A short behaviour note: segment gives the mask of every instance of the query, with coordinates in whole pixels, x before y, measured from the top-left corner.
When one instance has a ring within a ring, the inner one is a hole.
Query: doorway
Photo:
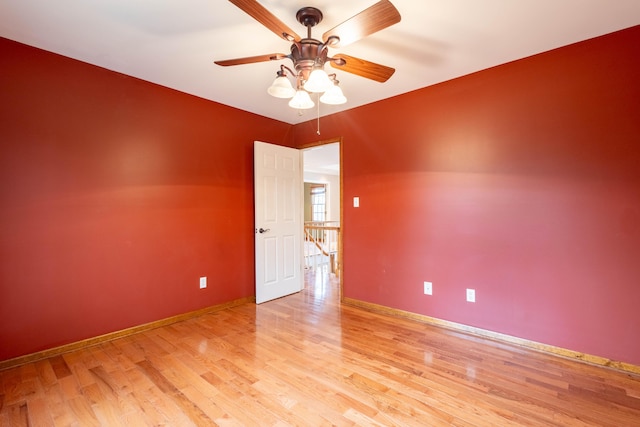
[[[323,141],[301,148],[303,156],[303,179],[304,183],[303,206],[305,228],[303,260],[305,272],[313,272],[315,277],[325,274],[335,278],[341,285],[342,257],[342,231],[341,227],[342,209],[341,140],[337,138],[331,140]]]

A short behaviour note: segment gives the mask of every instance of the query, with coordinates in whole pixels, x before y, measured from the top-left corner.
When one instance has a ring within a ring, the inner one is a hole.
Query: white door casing
[[[255,255],[256,303],[261,303],[300,291],[303,285],[301,255],[303,229],[302,206],[302,156],[299,150],[256,141],[254,145],[254,182],[255,204]]]

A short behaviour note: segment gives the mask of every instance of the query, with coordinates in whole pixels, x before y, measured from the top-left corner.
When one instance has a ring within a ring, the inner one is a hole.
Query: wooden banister
[[[331,268],[331,272],[339,276],[340,264],[340,249],[341,243],[339,222],[335,221],[317,222],[311,221],[305,223],[304,227],[305,239],[305,262],[307,267],[316,267],[322,264],[329,263]],[[313,252],[309,251],[309,245],[314,248]],[[315,249],[319,250],[316,253]]]

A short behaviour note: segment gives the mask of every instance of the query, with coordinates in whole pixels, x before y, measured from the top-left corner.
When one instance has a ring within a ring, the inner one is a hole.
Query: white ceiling
[[[50,51],[271,118],[293,124],[315,118],[316,110],[308,110],[301,115],[287,106],[285,100],[273,98],[266,93],[281,62],[291,66],[289,60],[228,67],[217,66],[212,61],[273,53],[288,53],[290,45],[226,0],[0,0],[0,36]],[[640,0],[391,0],[402,16],[401,22],[339,50],[330,49],[330,54],[342,53],[396,68],[396,73],[384,84],[339,71],[338,78],[349,101],[340,107],[321,106],[320,114],[324,115],[352,108],[575,42],[640,24]],[[377,0],[259,0],[262,5],[303,37],[307,31],[295,19],[296,10],[305,6],[317,6],[324,14],[324,21],[312,30],[314,38],[321,38],[322,33],[373,4]]]
[[[330,143],[303,150],[304,173],[308,172],[326,175],[340,175],[340,148],[339,143]]]

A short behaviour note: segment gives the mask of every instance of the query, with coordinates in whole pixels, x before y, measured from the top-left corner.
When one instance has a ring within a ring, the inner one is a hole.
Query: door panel
[[[299,150],[255,141],[254,148],[255,206],[256,302],[260,303],[300,291],[303,283],[302,276],[301,250],[303,227],[301,203],[302,181],[302,158]]]

